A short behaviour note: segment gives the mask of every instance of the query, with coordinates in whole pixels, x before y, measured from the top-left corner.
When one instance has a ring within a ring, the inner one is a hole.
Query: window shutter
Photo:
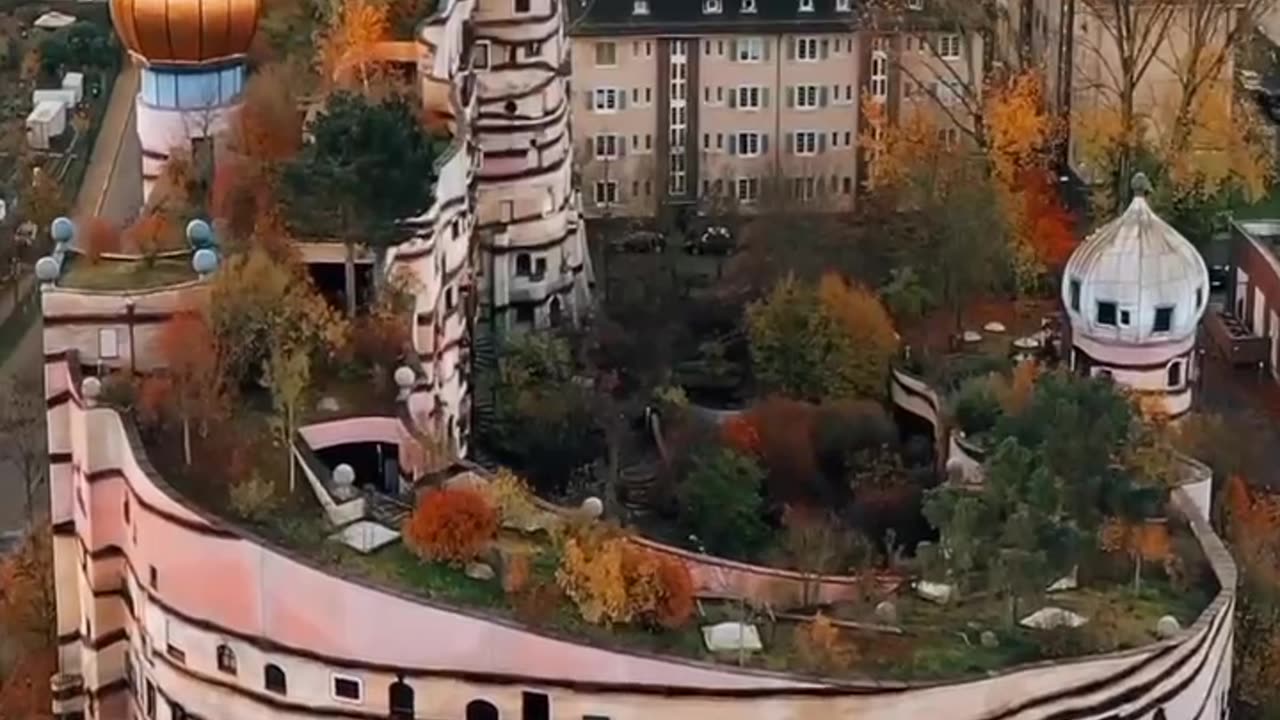
[[[795,150],[795,132],[789,132],[785,134],[785,147],[787,154],[793,154]]]
[[[734,155],[738,155],[737,140],[737,133],[728,133],[729,154]]]
[[[737,108],[738,88],[734,87],[730,87],[728,95],[729,99],[729,108]]]
[[[760,136],[760,151],[762,155],[768,153],[769,149],[769,137],[768,133],[761,133]]]
[[[796,41],[794,37],[787,38],[788,54],[788,59],[793,60],[796,58]]]
[[[737,62],[739,57],[738,52],[738,39],[734,38],[736,39],[731,40],[731,54],[730,58],[731,62]]]
[[[818,143],[817,152],[820,154],[826,152],[827,142],[827,138],[825,133],[818,133]]]
[[[770,58],[770,48],[771,44],[770,40],[766,38],[762,38],[761,41],[762,56],[763,60],[768,61]]]
[[[586,106],[589,111],[595,111],[594,100],[595,95],[594,90],[588,89],[585,93]]]
[[[770,100],[769,99],[769,95],[770,95],[768,87],[761,87],[760,92],[760,100],[762,108],[768,108]]]
[[[824,85],[820,87],[819,107],[826,107],[828,104],[828,87]]]
[[[824,60],[828,58],[829,50],[829,39],[823,38],[820,42],[820,57]]]
[[[796,93],[795,86],[787,86],[786,91],[787,98],[786,103],[788,108],[795,108],[795,97]]]
[[[626,93],[621,91],[616,94],[617,100],[617,110],[625,110],[627,105],[626,100]]]
[[[625,157],[626,153],[626,141],[624,135],[613,135],[618,157]]]

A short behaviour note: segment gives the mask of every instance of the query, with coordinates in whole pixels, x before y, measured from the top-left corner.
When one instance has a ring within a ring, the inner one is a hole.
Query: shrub
[[[516,618],[527,624],[537,626],[545,625],[553,619],[562,602],[564,596],[560,588],[554,582],[540,581],[531,585],[523,591],[517,594],[514,600],[514,610]]]
[[[750,456],[759,456],[761,445],[759,433],[748,415],[736,415],[725,421],[721,428],[721,437],[725,445],[740,453]]]
[[[82,233],[85,257],[92,264],[96,264],[104,253],[115,253],[121,250],[122,239],[120,230],[108,221],[96,216],[90,218],[82,224]]]
[[[504,592],[509,595],[514,595],[520,593],[529,585],[531,565],[528,555],[521,553],[512,553],[504,556],[502,582]]]
[[[677,489],[683,523],[713,552],[738,557],[750,556],[766,537],[767,529],[763,520],[761,491],[764,473],[753,459],[725,447],[706,451],[695,457],[692,470]]]
[[[856,649],[852,644],[841,641],[839,628],[825,614],[817,613],[811,621],[796,629],[793,639],[794,651],[798,662],[805,668],[813,672],[830,673],[840,672],[848,669],[856,659]]]
[[[495,536],[498,526],[498,515],[483,494],[473,488],[451,487],[428,491],[422,495],[415,510],[405,524],[403,534],[411,548],[420,555],[432,560],[460,563],[471,560],[481,553]]]
[[[504,526],[526,531],[532,531],[538,529],[552,529],[546,526],[556,520],[553,514],[538,507],[534,501],[533,495],[525,481],[506,468],[501,468],[483,488],[491,505],[497,509],[500,523]]]
[[[271,483],[263,479],[260,473],[253,470],[246,479],[232,482],[229,489],[229,497],[231,508],[238,516],[255,521],[265,519],[276,507],[275,488]]]
[[[584,619],[595,624],[633,623],[670,628],[680,627],[692,617],[694,608],[693,581],[685,564],[678,559],[662,556],[632,544],[624,537],[592,530],[577,534],[566,541],[560,568],[556,576],[559,585],[575,604]]]
[[[817,459],[813,444],[814,406],[804,402],[773,396],[754,407],[749,416],[760,437],[760,464],[768,471],[767,478],[768,494],[772,501],[779,503],[795,501],[813,501],[822,496],[812,484],[818,474]]]
[[[1002,413],[1001,405],[993,380],[990,376],[967,379],[960,387],[952,401],[952,413],[959,428],[967,434],[976,434],[989,431],[994,428]]]

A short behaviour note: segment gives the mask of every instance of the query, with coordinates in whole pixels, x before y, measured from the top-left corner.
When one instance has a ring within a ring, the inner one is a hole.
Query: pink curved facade
[[[93,704],[97,718],[125,718],[128,707],[156,698],[156,718],[178,717],[168,707],[203,718],[388,717],[389,688],[400,677],[416,696],[416,718],[464,718],[466,704],[478,699],[495,704],[504,717],[519,717],[524,705],[545,695],[555,717],[704,718],[713,713],[762,720],[820,717],[900,718],[936,714],[947,718],[1056,717],[1100,718],[1145,707],[1164,708],[1167,718],[1192,718],[1208,707],[1215,716],[1229,683],[1233,594],[1224,590],[1192,628],[1177,639],[1124,653],[1033,667],[977,681],[934,686],[846,685],[645,655],[577,643],[457,609],[443,607],[314,566],[188,506],[152,472],[120,416],[110,408],[87,407],[78,390],[74,356],[49,355],[46,366],[48,393],[62,684],[85,689],[64,702],[65,711]],[[1234,585],[1234,566],[1198,512],[1191,520],[1226,588]],[[288,678],[284,694],[264,689],[264,669],[270,662]],[[218,646],[229,647],[237,659],[235,676],[217,668]],[[360,702],[335,697],[335,679],[360,686]]]

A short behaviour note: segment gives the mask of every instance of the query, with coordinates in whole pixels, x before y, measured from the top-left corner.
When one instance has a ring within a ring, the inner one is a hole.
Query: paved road
[[[138,88],[139,72],[131,65],[118,77],[81,186],[77,195],[75,213],[79,218],[96,214],[117,223],[132,218],[142,202],[141,153],[135,130],[133,104]],[[16,469],[0,463],[0,544],[4,543],[5,535],[23,527],[24,519],[22,483]],[[20,340],[17,347],[0,369],[0,378],[19,377],[39,377],[43,352],[40,325],[37,321]],[[47,512],[47,492],[41,490],[35,497],[41,505],[40,512]]]

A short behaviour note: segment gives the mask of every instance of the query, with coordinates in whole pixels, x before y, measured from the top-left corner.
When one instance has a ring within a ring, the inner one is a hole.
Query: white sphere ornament
[[[81,385],[81,395],[87,405],[91,406],[95,405],[101,393],[101,383],[99,379],[95,377],[87,377],[82,380]]]
[[[581,507],[583,514],[590,519],[595,520],[602,516],[604,509],[603,503],[600,498],[592,496],[583,500]]]
[[[208,223],[202,219],[193,219],[187,224],[185,232],[188,240],[194,247],[204,247],[210,245],[214,242],[214,238],[212,229]]]
[[[50,234],[55,243],[62,244],[69,243],[74,239],[76,230],[75,225],[72,220],[64,216],[60,216],[52,221],[50,228]]]
[[[339,487],[349,487],[353,485],[355,481],[355,473],[353,468],[348,464],[343,463],[336,466],[332,474],[333,482]]]
[[[1161,639],[1168,639],[1177,635],[1181,630],[1181,626],[1178,620],[1174,617],[1170,615],[1164,615],[1158,621],[1156,627],[1156,634]]]
[[[219,260],[217,254],[213,250],[206,248],[201,248],[194,253],[192,257],[192,267],[195,272],[202,277],[212,274],[217,268],[219,264]]]
[[[417,378],[412,368],[402,365],[395,370],[393,376],[394,381],[398,388],[405,390],[410,389]]]
[[[35,273],[38,280],[43,283],[52,283],[56,281],[60,273],[60,263],[51,256],[46,256],[39,259],[35,264]]]

